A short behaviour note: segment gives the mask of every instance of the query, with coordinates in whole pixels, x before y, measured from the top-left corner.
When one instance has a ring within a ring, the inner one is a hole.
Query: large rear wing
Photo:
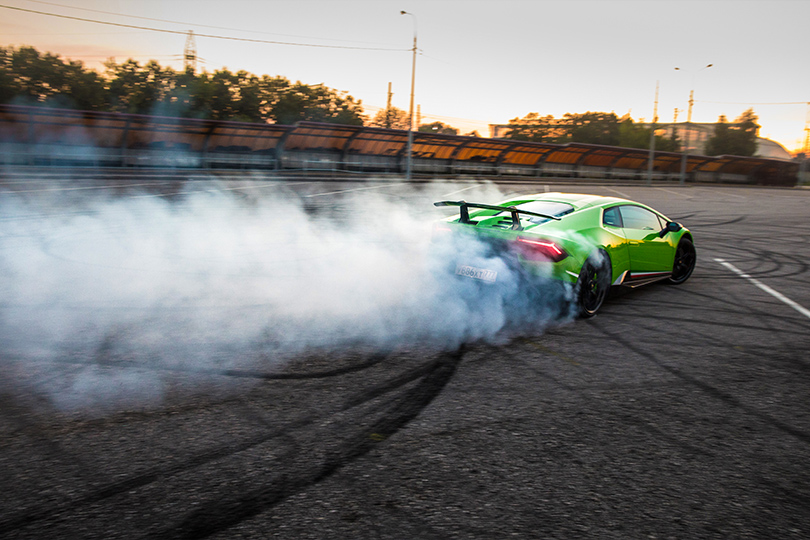
[[[469,216],[469,208],[473,208],[506,212],[510,213],[512,222],[511,229],[516,230],[522,230],[520,223],[520,214],[528,215],[556,220],[560,220],[560,217],[519,209],[514,206],[504,206],[490,205],[478,203],[471,203],[463,201],[444,201],[434,202],[434,206],[440,207],[443,206],[458,206],[460,209],[460,217],[459,222],[466,224],[472,223]]]

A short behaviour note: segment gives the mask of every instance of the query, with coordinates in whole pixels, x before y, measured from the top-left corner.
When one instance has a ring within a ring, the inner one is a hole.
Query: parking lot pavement
[[[681,286],[656,285],[614,292],[594,319],[559,322],[541,331],[524,331],[444,349],[413,341],[378,348],[362,344],[303,349],[279,361],[268,351],[233,343],[212,353],[210,341],[183,348],[159,339],[161,326],[150,326],[150,336],[173,354],[146,356],[154,342],[121,326],[90,348],[63,347],[58,355],[36,355],[3,347],[0,399],[0,538],[578,538],[807,538],[810,513],[810,424],[809,369],[810,317],[717,261],[724,261],[798,305],[810,308],[808,191],[711,186],[665,187],[582,185],[576,190],[627,197],[649,204],[692,229],[700,261],[691,279]],[[341,217],[340,206],[358,185],[303,184],[283,188],[289,200],[330,191],[341,193],[308,198],[311,212]],[[467,187],[466,198],[491,194],[493,185],[455,185],[356,191],[350,196],[412,202]],[[94,398],[117,406],[95,411],[59,408],[49,390],[69,380],[72,393],[98,379],[108,384]],[[495,185],[502,192],[568,189],[570,185]],[[27,207],[31,236],[43,233],[45,222]],[[228,311],[229,317],[248,327],[256,311]],[[117,196],[142,197],[148,193],[127,188]],[[183,303],[163,301],[162,310],[182,310]],[[50,253],[65,256],[57,241],[50,237]],[[136,389],[142,400],[128,401],[125,394]],[[20,240],[4,236],[0,250]]]

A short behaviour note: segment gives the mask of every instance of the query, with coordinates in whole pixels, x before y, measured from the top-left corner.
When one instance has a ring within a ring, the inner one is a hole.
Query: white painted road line
[[[148,182],[150,183],[129,184],[109,186],[111,185],[101,186],[90,186],[68,187],[63,186],[54,188],[19,190],[13,190],[9,193],[29,193],[52,192],[77,191],[96,190],[103,190],[116,189],[124,187],[156,186],[156,182]]]
[[[479,184],[477,184],[472,186],[452,192],[442,195],[442,197],[448,197],[465,191],[477,188],[482,186]]]
[[[303,198],[308,198],[331,195],[335,194],[368,190],[374,189],[378,189],[403,185],[403,182],[397,182],[399,183],[384,184],[380,185],[357,188],[349,189],[318,193],[303,196]]]
[[[630,196],[620,191],[608,187],[607,190],[613,192],[626,199],[628,199],[631,197]]]
[[[810,318],[810,311],[799,304],[783,295],[777,291],[757,280],[723,259],[714,258],[714,260],[723,266],[745,279],[746,279],[762,290],[773,296],[807,317]]]
[[[179,194],[188,195],[202,193],[218,193],[230,191],[242,191],[254,189],[262,189],[273,188],[281,186],[288,186],[314,183],[311,181],[305,181],[303,182],[278,182],[254,185],[250,186],[240,186],[227,188],[221,187],[216,188],[191,191],[185,191]],[[178,195],[177,193],[161,193],[157,194],[137,195],[126,197],[130,199],[149,198],[171,197]]]
[[[689,199],[692,197],[686,194],[671,190],[663,188],[654,188],[656,189],[660,191],[661,191]]]

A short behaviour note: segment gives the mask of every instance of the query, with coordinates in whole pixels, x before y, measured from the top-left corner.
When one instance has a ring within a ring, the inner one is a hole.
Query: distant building
[[[773,159],[779,159],[790,160],[792,157],[788,150],[779,143],[773,140],[757,137],[757,149],[756,156]]]
[[[689,138],[687,152],[691,154],[704,155],[707,141],[713,136],[716,123],[688,123]],[[776,142],[765,138],[757,137],[757,149],[756,156],[770,159],[791,160],[792,156],[783,146]],[[687,128],[687,123],[656,123],[656,134],[663,137],[671,137],[673,130],[676,130],[679,141],[683,146],[686,142]],[[489,124],[491,138],[505,138],[511,127],[503,124]],[[652,125],[648,123],[639,123],[635,125],[648,128]],[[729,122],[728,126],[737,125]]]
[[[707,142],[714,134],[716,123],[682,123],[656,123],[656,134],[665,137],[671,137],[673,130],[677,131],[678,139],[682,146],[686,142],[687,130],[689,135],[687,153],[692,154],[704,155]],[[756,137],[757,149],[755,156],[772,159],[792,160],[792,156],[783,146],[776,142],[762,137]],[[646,123],[636,124],[650,129],[651,124]],[[731,127],[739,124],[729,123],[727,125]]]

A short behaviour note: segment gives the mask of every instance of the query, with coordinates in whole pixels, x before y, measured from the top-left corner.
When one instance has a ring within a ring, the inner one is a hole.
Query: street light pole
[[[690,127],[692,114],[695,79],[698,73],[703,70],[712,67],[714,64],[709,64],[694,73],[692,80],[692,88],[690,91],[688,106],[688,112],[686,126],[685,140],[682,157],[679,185],[684,185],[686,179],[687,157],[690,135]],[[682,70],[678,67],[675,67],[674,70]]]
[[[651,129],[650,148],[648,162],[648,185],[652,184],[654,164],[655,144],[655,138],[656,124],[658,120],[657,114],[659,89],[659,81],[657,81],[655,94],[654,111]]]
[[[412,159],[413,137],[414,98],[415,88],[415,77],[417,46],[417,20],[415,15],[405,11],[401,11],[400,15],[409,15],[413,18],[414,28],[414,32],[412,54],[412,66],[411,87],[409,113],[408,139],[407,146],[406,169],[406,179],[410,182],[412,175]]]

